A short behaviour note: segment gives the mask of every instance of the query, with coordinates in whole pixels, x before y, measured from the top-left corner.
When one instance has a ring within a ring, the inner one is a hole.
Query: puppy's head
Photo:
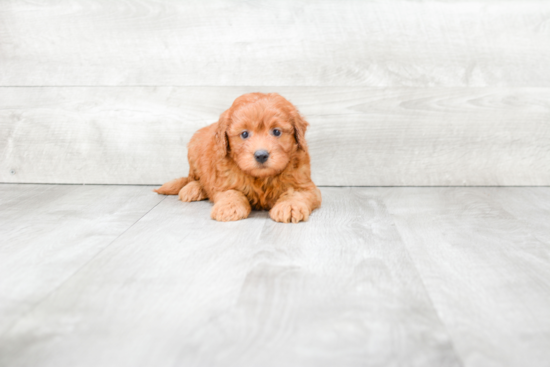
[[[249,93],[237,98],[231,107],[221,115],[216,134],[216,142],[219,155],[224,156],[229,155],[245,173],[257,177],[266,177],[276,175],[285,169],[294,154],[299,150],[307,150],[305,134],[308,124],[300,115],[297,109],[288,101],[278,94]]]

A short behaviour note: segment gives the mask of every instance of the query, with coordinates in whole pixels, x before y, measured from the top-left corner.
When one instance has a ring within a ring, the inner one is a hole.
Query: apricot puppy
[[[188,147],[188,157],[190,169],[188,177],[179,178],[166,183],[154,191],[160,194],[171,195],[179,194],[180,201],[188,202],[209,199],[214,203],[211,214],[212,218],[219,221],[233,221],[247,218],[252,209],[263,210],[270,210],[270,217],[275,221],[284,223],[306,221],[313,210],[321,206],[321,193],[312,181],[310,171],[310,160],[305,135],[308,124],[289,101],[277,94],[250,93],[238,97],[229,109],[221,115],[219,121],[197,131],[190,140]]]

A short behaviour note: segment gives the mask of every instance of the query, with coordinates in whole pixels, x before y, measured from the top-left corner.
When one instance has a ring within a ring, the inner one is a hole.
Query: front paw
[[[311,212],[309,208],[305,203],[298,201],[283,201],[277,203],[270,211],[270,217],[275,221],[285,223],[297,223],[301,221],[307,221]]]
[[[239,203],[229,202],[219,202],[214,205],[211,212],[211,218],[220,221],[224,222],[231,221],[235,221],[247,218],[250,213],[250,208],[248,208]]]
[[[179,191],[179,199],[183,202],[190,202],[203,200],[207,198],[206,194],[202,188],[199,182],[193,181],[189,183]]]

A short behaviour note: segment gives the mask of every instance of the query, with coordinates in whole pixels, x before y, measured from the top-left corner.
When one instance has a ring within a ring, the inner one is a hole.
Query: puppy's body
[[[193,201],[209,199],[215,203],[212,212],[212,218],[221,221],[237,220],[247,218],[251,209],[270,210],[271,219],[282,222],[296,222],[308,219],[310,212],[321,205],[321,193],[310,179],[310,160],[304,136],[307,125],[293,105],[282,97],[276,94],[253,93],[239,97],[228,110],[223,113],[218,122],[201,129],[194,134],[188,146],[189,176],[168,182],[156,191],[161,194],[179,194],[181,201]],[[269,158],[264,162],[257,159],[258,152],[264,152]]]

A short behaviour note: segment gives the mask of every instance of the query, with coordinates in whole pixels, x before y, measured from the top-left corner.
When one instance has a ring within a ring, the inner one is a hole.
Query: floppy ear
[[[297,110],[292,112],[292,117],[294,121],[294,129],[295,139],[298,145],[298,149],[307,150],[307,143],[305,139],[305,133],[309,124],[308,122],[303,119],[303,118]]]
[[[219,120],[217,124],[217,127],[215,135],[216,145],[216,151],[220,157],[224,157],[228,155],[229,149],[229,143],[227,135],[227,131],[230,121],[230,114],[228,109],[221,115]]]

